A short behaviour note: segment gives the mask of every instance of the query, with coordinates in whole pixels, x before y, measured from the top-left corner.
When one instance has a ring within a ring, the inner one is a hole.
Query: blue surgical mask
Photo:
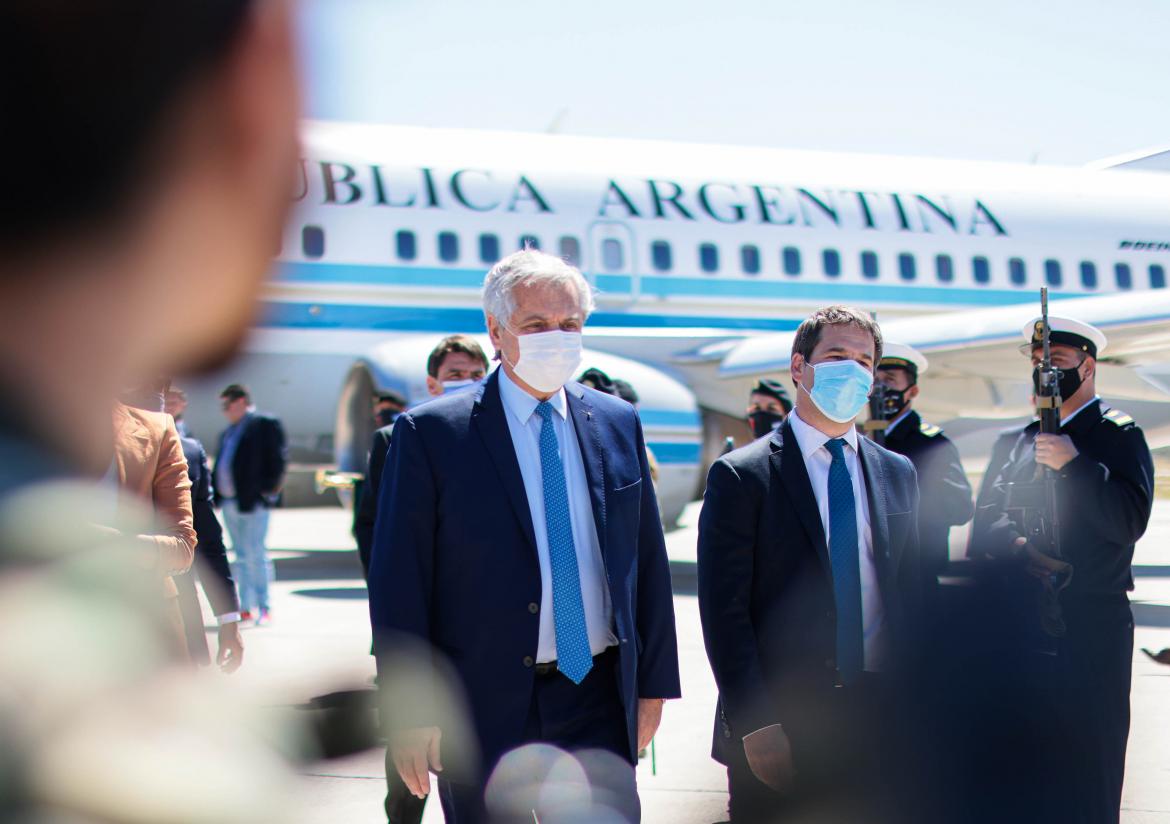
[[[462,380],[456,380],[442,381],[444,394],[459,392],[471,388],[479,382],[471,379],[464,379]]]
[[[807,364],[814,372],[814,383],[811,392],[804,387],[803,383],[798,387],[806,392],[817,407],[829,420],[839,423],[847,423],[853,420],[867,404],[873,381],[873,373],[854,360],[828,361],[817,365]]]

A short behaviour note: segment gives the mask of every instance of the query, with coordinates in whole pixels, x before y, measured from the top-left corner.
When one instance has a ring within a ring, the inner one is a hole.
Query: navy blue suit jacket
[[[529,606],[541,602],[541,578],[529,506],[500,395],[498,370],[476,390],[443,396],[397,418],[381,487],[369,579],[370,609],[382,670],[394,664],[380,644],[397,632],[424,639],[453,665],[467,697],[484,767],[490,769],[498,757],[521,742],[534,682],[533,660],[537,653],[539,617]],[[658,508],[646,459],[642,429],[635,408],[621,400],[571,382],[565,387],[570,418],[577,432],[607,577],[620,656],[618,689],[626,711],[630,759],[635,761],[637,698],[680,696],[676,635],[670,578]],[[417,718],[409,726],[442,723],[442,719]]]
[[[742,736],[772,724],[783,724],[795,748],[817,737],[818,710],[836,682],[835,608],[829,551],[815,496],[798,442],[788,420],[771,435],[721,457],[710,469],[699,529],[698,556],[698,595],[705,645],[721,696],[716,718],[714,755],[718,760],[743,759]],[[912,649],[916,619],[919,614],[922,571],[917,539],[918,493],[915,470],[909,460],[860,437],[859,455],[864,474],[872,530],[874,562],[892,644],[890,665],[896,667]]]
[[[231,470],[236,490],[236,501],[240,512],[251,512],[258,506],[270,506],[278,500],[287,464],[287,445],[284,431],[279,419],[258,413],[250,413],[244,423],[245,429],[241,435],[232,462]],[[226,430],[219,435],[217,456],[222,455]],[[214,472],[211,478],[213,492],[216,502],[220,503],[220,493],[215,487],[216,480]]]

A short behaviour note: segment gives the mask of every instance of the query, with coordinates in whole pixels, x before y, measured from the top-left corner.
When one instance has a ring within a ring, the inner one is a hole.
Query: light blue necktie
[[[863,668],[863,635],[857,518],[853,486],[843,451],[845,440],[838,438],[827,441],[825,445],[832,457],[828,483],[829,507],[829,545],[836,609],[836,632],[837,666],[841,682],[846,685],[855,682]]]
[[[539,442],[546,527],[549,549],[558,669],[576,684],[580,684],[592,667],[593,662],[586,624],[577,558],[573,540],[571,519],[563,466],[558,447],[558,442],[552,419],[553,407],[545,400],[537,405],[536,411],[542,420]]]

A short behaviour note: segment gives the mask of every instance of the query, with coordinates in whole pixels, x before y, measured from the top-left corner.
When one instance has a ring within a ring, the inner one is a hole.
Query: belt
[[[541,677],[549,677],[559,674],[557,667],[557,660],[547,662],[542,662],[534,664],[533,669],[536,676]],[[594,665],[598,664],[607,656],[618,648],[615,646],[609,646],[603,652],[593,656]]]

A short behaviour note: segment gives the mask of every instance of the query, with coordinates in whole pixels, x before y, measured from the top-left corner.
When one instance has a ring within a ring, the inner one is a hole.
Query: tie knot
[[[553,408],[548,401],[542,401],[538,403],[535,412],[541,417],[543,421],[549,421],[553,412]]]
[[[843,450],[846,443],[845,439],[841,438],[834,438],[827,441],[825,445],[834,460],[842,459],[844,454]]]

